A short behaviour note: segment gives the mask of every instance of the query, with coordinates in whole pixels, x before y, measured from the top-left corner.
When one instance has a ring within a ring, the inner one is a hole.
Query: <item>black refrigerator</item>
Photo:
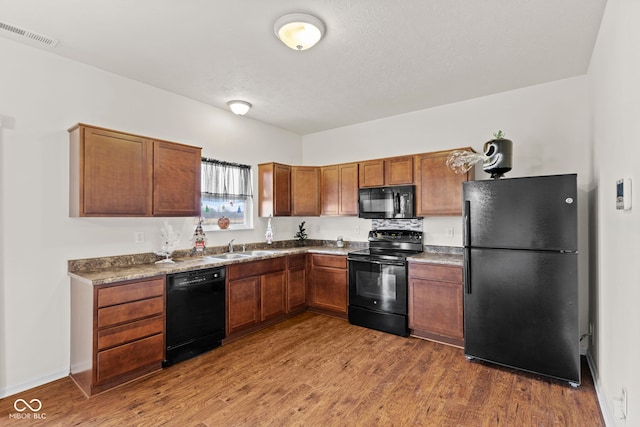
[[[478,359],[567,381],[575,387],[580,383],[579,325],[577,267],[577,195],[576,174],[463,182],[464,284],[464,351],[468,359]]]

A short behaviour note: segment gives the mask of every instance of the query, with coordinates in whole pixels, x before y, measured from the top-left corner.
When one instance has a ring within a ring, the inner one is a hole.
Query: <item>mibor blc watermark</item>
[[[28,402],[23,399],[16,399],[13,406],[16,412],[9,414],[9,419],[25,419],[42,420],[46,419],[46,414],[43,412],[41,412],[43,406],[41,401],[38,399],[32,399]]]

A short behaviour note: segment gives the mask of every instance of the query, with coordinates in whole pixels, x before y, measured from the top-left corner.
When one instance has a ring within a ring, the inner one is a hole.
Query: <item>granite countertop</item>
[[[364,248],[366,244],[353,243],[341,248],[336,247],[321,241],[314,241],[312,246],[256,247],[250,249],[271,252],[267,254],[237,259],[214,259],[216,253],[208,253],[204,256],[189,256],[188,252],[178,253],[174,259],[174,263],[154,263],[159,258],[154,254],[144,254],[74,260],[70,260],[68,264],[68,273],[70,277],[92,285],[100,285],[114,283],[123,281],[150,278],[175,273],[229,265],[273,258],[296,254],[310,253],[346,256],[349,252]],[[424,253],[408,257],[409,263],[425,263],[458,266],[463,266],[462,248],[450,247],[427,246]],[[235,253],[242,254],[242,250]]]
[[[336,255],[346,255],[355,248],[349,247],[340,248],[333,246],[306,246],[302,247],[272,248],[262,249],[273,253],[238,259],[219,260],[211,258],[216,254],[197,257],[186,256],[174,258],[174,263],[163,263],[157,264],[147,258],[140,261],[133,259],[137,256],[113,257],[114,258],[126,258],[125,262],[120,259],[110,263],[108,257],[92,259],[70,261],[68,273],[70,277],[94,285],[108,284],[122,281],[148,278],[175,273],[229,265],[302,253],[312,253]],[[237,251],[240,255],[243,251]]]
[[[409,263],[420,263],[439,264],[453,266],[463,266],[463,257],[462,253],[423,252],[423,253],[409,257],[408,259]]]

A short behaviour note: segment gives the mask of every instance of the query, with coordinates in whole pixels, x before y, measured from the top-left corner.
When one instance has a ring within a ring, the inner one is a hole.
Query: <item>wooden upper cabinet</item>
[[[321,189],[322,215],[358,215],[358,162],[321,167]]]
[[[413,172],[413,156],[401,156],[360,162],[359,183],[359,188],[384,186],[405,185],[413,184],[414,175]]]
[[[403,156],[401,157],[397,157],[385,159],[385,185],[393,186],[394,185],[408,185],[413,184],[413,156]]]
[[[291,167],[287,165],[275,163],[258,164],[259,210],[259,217],[280,216],[291,216]]]
[[[464,174],[456,174],[445,164],[451,150],[443,151],[416,155],[414,160],[416,167],[416,198],[417,202],[416,215],[421,216],[450,215],[462,215],[462,182],[474,179],[474,169]],[[463,148],[468,151],[472,148]]]
[[[162,141],[154,141],[146,137],[79,124],[70,129],[70,216],[198,216],[200,211],[200,148]]]
[[[320,204],[320,167],[306,166],[291,166],[291,202],[292,207],[291,214],[294,216],[319,216],[321,211]]]
[[[152,188],[153,144],[149,139],[98,128],[79,126],[70,129],[70,216],[150,216],[152,212],[152,201],[150,196]]]
[[[201,181],[200,177],[201,167],[201,149],[196,147],[173,143],[154,141],[153,194],[153,214],[157,216],[200,216],[200,191]]]
[[[364,161],[359,163],[359,188],[370,187],[376,187],[383,186],[385,177],[384,170],[384,160],[382,159],[376,160]]]

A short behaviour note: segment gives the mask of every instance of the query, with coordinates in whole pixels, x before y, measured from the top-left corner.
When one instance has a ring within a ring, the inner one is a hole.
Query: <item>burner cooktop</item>
[[[402,230],[373,230],[369,232],[369,249],[360,250],[348,253],[349,257],[355,258],[374,257],[380,259],[404,259],[408,256],[423,252],[423,233],[418,231]]]

